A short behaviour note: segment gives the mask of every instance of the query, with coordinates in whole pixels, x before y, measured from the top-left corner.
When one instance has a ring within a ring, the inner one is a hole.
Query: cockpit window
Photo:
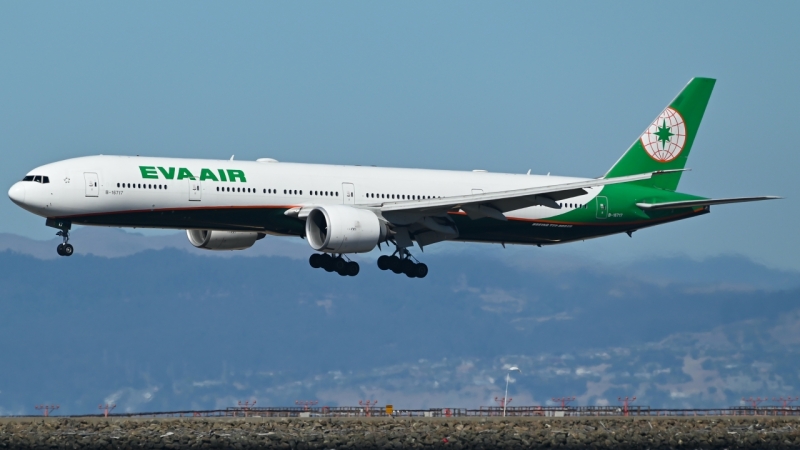
[[[45,184],[49,183],[49,176],[29,175],[24,177],[22,181],[25,182],[36,182],[40,183]]]

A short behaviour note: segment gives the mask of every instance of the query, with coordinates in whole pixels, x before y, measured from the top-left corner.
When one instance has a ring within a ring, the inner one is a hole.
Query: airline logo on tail
[[[667,107],[647,129],[640,138],[645,151],[655,160],[664,163],[671,161],[678,157],[685,145],[686,141],[686,127],[683,117],[674,109]]]

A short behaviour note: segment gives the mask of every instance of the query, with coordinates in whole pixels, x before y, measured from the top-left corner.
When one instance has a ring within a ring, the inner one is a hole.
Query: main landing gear
[[[328,272],[335,272],[342,276],[355,276],[360,272],[360,267],[358,263],[354,261],[348,261],[343,258],[342,255],[334,256],[330,254],[324,253],[322,254],[312,254],[309,259],[309,264],[314,268],[321,268]]]
[[[69,230],[64,229],[58,232],[56,236],[61,236],[63,240],[63,243],[57,246],[57,251],[58,255],[63,256],[71,256],[74,251],[73,245],[69,244]]]
[[[404,274],[410,278],[424,278],[428,273],[428,268],[426,264],[412,261],[412,257],[406,248],[395,252],[392,256],[383,255],[378,258],[377,263],[380,270],[390,270],[396,274]]]

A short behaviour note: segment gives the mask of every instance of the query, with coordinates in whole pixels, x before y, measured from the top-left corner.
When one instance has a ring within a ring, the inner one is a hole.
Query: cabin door
[[[85,197],[99,197],[99,178],[97,173],[84,173],[85,181]]]
[[[355,196],[354,185],[351,183],[342,183],[343,199],[343,204],[351,205],[355,204]]]
[[[189,201],[200,201],[202,196],[202,192],[201,183],[199,180],[193,180],[189,180]]]
[[[596,199],[597,208],[596,213],[596,217],[599,219],[606,219],[608,216],[608,201],[607,197],[598,196]]]

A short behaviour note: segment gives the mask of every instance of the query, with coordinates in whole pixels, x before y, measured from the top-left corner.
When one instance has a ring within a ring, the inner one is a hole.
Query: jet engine
[[[328,205],[317,207],[311,210],[307,216],[305,229],[307,241],[314,250],[331,253],[361,253],[368,252],[375,248],[378,243],[385,240],[388,232],[386,225],[371,211],[352,207],[345,205]]]
[[[257,232],[222,231],[216,230],[187,230],[187,235],[190,242],[194,247],[210,250],[242,250],[250,247],[258,240],[265,236]]]

